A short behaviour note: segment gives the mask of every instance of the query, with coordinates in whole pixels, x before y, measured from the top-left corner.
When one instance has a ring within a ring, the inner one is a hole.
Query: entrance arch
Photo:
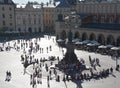
[[[96,37],[94,33],[93,33],[91,34],[90,35],[89,40],[92,40],[90,41],[95,40],[96,40]]]
[[[115,41],[113,36],[111,35],[110,34],[107,38],[107,44],[113,44],[114,46]]]
[[[120,35],[117,39],[117,46],[120,46]]]
[[[75,33],[74,38],[79,38],[80,35],[78,31],[76,32]]]
[[[88,37],[86,33],[83,33],[82,36],[82,41],[85,40],[87,40]]]
[[[41,27],[39,27],[39,34],[41,31]]]
[[[98,37],[98,42],[102,44],[105,44],[105,38],[103,34],[99,34]]]
[[[32,33],[32,28],[30,26],[28,29],[29,34],[30,33]]]

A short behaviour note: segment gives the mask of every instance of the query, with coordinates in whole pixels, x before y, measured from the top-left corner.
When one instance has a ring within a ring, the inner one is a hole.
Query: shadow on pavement
[[[73,80],[74,83],[76,83],[76,88],[83,88],[82,85],[82,81],[80,80]]]

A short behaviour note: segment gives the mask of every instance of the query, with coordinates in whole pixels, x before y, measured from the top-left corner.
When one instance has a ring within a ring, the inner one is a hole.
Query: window
[[[9,15],[10,19],[12,19],[12,15],[11,14]]]
[[[36,19],[34,19],[34,24],[36,24]]]
[[[5,26],[5,21],[3,21],[3,25]]]
[[[10,12],[12,9],[10,6],[9,8]]]
[[[39,24],[41,24],[41,19],[39,19]]]
[[[29,23],[30,25],[31,23],[31,18],[28,19]]]
[[[12,26],[12,23],[10,23],[10,26]]]
[[[18,31],[21,32],[21,28],[18,28]]]
[[[97,21],[97,16],[94,16],[93,18],[93,22],[96,23]]]
[[[113,18],[112,16],[109,20],[109,23],[113,23]]]
[[[101,17],[101,23],[105,23],[105,18],[103,17]]]
[[[5,18],[5,14],[2,14],[2,17]]]
[[[3,12],[5,10],[3,6],[2,9]]]
[[[25,18],[23,18],[23,19],[23,23],[25,26],[26,22]]]

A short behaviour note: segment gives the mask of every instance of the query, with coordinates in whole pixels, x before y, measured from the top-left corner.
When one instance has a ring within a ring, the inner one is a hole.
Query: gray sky
[[[40,3],[43,2],[45,3],[49,1],[50,0],[12,0],[16,3],[22,3],[20,4],[24,3],[24,4],[28,2],[29,1],[36,1]]]

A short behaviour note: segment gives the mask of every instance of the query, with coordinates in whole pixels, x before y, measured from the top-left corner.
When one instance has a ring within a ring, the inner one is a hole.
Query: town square
[[[119,88],[120,84],[119,85],[120,77],[120,9],[119,11],[120,5],[120,0],[58,0],[38,1],[22,1],[18,3],[17,0],[0,0],[0,61],[0,88]]]

